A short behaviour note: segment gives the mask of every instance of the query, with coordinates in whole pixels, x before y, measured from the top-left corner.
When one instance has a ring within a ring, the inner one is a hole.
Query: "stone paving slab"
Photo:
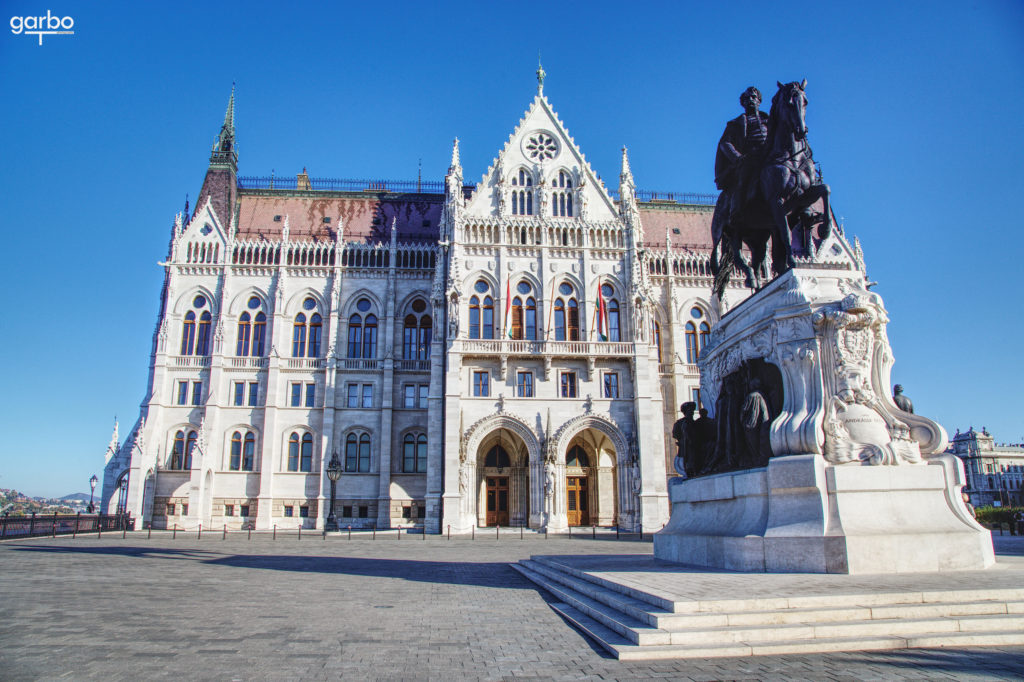
[[[255,680],[332,679],[679,679],[684,680],[773,679],[781,680],[1012,679],[1024,678],[1024,647],[910,651],[623,663],[611,658],[564,622],[548,605],[548,597],[507,565],[535,554],[583,555],[650,554],[649,542],[555,538],[447,539],[437,536],[346,540],[344,536],[270,537],[208,534],[202,536],[135,535],[24,540],[0,543],[0,679],[136,680],[140,679]],[[1024,554],[1024,541],[1015,545],[1007,540],[1000,555]]]

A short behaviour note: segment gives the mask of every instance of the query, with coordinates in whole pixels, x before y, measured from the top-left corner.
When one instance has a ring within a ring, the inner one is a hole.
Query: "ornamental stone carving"
[[[749,362],[761,359],[780,369],[783,385],[783,406],[771,425],[771,456],[815,453],[834,464],[914,464],[922,461],[922,456],[942,452],[947,442],[944,430],[932,420],[899,410],[887,392],[893,359],[886,333],[888,317],[880,297],[869,291],[863,278],[851,278],[849,269],[797,269],[789,271],[732,310],[714,330],[700,357],[702,401],[709,409],[717,403],[724,380]]]

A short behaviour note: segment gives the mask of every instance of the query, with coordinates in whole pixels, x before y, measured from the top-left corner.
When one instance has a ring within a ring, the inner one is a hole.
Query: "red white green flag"
[[[506,286],[506,291],[504,315],[504,327],[503,334],[504,338],[512,339],[512,321],[511,304],[510,281],[507,279]]]
[[[600,341],[609,341],[608,315],[605,302],[602,291],[602,286],[599,282],[597,289],[597,330]]]

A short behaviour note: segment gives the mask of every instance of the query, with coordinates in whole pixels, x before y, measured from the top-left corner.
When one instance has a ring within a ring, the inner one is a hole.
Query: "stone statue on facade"
[[[896,384],[893,389],[893,401],[900,410],[912,414],[914,413],[913,403],[909,397],[903,395],[903,388],[901,384]]]

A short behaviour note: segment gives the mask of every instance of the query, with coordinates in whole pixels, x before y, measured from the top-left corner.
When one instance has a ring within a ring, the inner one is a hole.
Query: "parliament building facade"
[[[233,92],[194,211],[177,215],[171,235],[146,391],[139,418],[122,443],[116,431],[107,450],[102,512],[127,511],[154,528],[324,528],[331,495],[326,466],[336,452],[342,467],[334,512],[341,528],[421,527],[427,532],[468,532],[472,527],[507,525],[558,531],[573,525],[657,529],[669,518],[667,487],[675,445],[669,434],[681,402],[700,399],[696,360],[721,307],[712,303],[709,264],[712,197],[638,193],[624,148],[616,193],[597,177],[540,88],[493,164],[476,184],[464,184],[457,139],[444,182],[374,183],[310,179],[304,170],[294,180],[238,177]],[[747,294],[734,283],[727,295],[740,299]]]

